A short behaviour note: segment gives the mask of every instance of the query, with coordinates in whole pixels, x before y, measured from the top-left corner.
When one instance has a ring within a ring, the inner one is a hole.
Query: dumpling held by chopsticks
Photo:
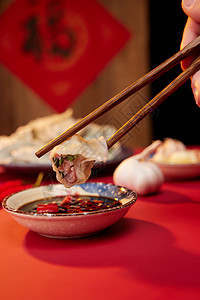
[[[105,162],[107,157],[107,152],[108,152],[106,140],[103,136],[96,139],[89,140],[87,141],[77,134],[76,134],[60,145],[54,147],[50,154],[50,159],[52,163],[53,170],[56,172],[56,177],[58,181],[68,188],[76,184],[80,184],[85,182],[89,177],[93,166],[95,161],[100,161]]]

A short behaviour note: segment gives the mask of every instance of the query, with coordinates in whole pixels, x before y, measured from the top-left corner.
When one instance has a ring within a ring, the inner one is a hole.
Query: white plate
[[[161,170],[163,173],[166,180],[180,180],[193,179],[199,177],[200,177],[200,163],[194,164],[174,164],[160,163],[156,163],[154,162]]]

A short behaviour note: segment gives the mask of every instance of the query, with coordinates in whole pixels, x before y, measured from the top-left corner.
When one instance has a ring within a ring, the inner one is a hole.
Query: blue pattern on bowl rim
[[[89,193],[97,193],[101,196],[113,197],[118,199],[119,200],[124,198],[129,199],[130,197],[130,199],[136,196],[135,192],[126,188],[108,183],[106,184],[102,182],[87,182],[89,183],[84,183],[79,186],[84,190]]]

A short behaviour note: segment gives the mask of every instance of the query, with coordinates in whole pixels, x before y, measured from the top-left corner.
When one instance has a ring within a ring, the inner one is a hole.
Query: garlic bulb
[[[148,161],[141,161],[153,151],[160,145],[160,141],[156,141],[144,150],[141,154],[133,156],[124,160],[115,170],[113,176],[113,180],[116,185],[123,186],[135,191],[139,195],[146,195],[151,194],[157,192],[160,188],[164,181],[164,177],[161,171],[158,166],[153,163]]]

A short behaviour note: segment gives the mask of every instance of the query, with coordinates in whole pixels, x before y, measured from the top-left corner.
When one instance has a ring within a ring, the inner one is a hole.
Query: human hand
[[[188,17],[184,30],[182,39],[181,44],[181,49],[198,36],[200,35],[200,0],[182,0],[182,8],[185,13]],[[198,106],[200,107],[200,71],[196,72],[191,79],[191,85],[195,100]],[[183,70],[188,67],[191,63],[193,61],[194,57],[190,57],[190,58],[184,60],[181,65],[183,69]]]

